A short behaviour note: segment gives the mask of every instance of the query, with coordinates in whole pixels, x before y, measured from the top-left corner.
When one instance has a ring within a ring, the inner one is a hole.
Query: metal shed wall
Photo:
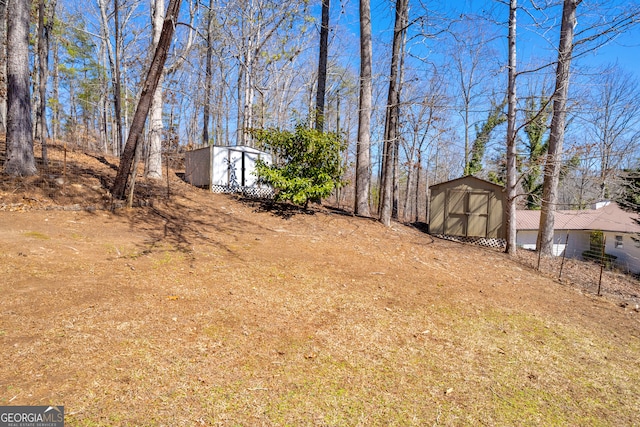
[[[185,179],[195,186],[207,187],[214,191],[233,191],[258,187],[258,181],[254,173],[257,160],[261,159],[270,165],[272,158],[270,154],[248,146],[210,146],[187,152],[185,157],[186,163]]]
[[[505,205],[503,187],[487,181],[471,176],[468,176],[431,186],[429,231],[434,234],[463,237],[504,239],[506,231],[505,225]]]
[[[203,148],[185,152],[185,180],[195,186],[202,187],[210,187],[212,183],[211,181],[212,159],[212,152],[211,147]]]

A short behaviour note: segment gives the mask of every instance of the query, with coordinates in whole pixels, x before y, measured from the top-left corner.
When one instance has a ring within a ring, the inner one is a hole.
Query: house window
[[[623,248],[623,236],[619,235],[616,235],[615,238],[615,248]]]

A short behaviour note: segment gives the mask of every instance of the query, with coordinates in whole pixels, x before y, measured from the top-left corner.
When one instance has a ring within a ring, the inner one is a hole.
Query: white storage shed
[[[269,196],[274,192],[270,187],[260,183],[255,173],[256,163],[259,159],[270,165],[273,159],[269,153],[247,146],[211,146],[203,148],[185,152],[185,180],[195,186],[207,188],[214,192],[243,192],[258,196]]]

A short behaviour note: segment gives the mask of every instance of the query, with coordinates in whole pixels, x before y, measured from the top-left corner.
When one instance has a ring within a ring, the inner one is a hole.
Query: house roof
[[[640,225],[636,220],[640,219],[639,214],[628,212],[623,210],[615,203],[611,203],[598,209],[580,210],[560,210],[555,212],[554,230],[596,230],[625,233],[640,233]],[[539,228],[540,216],[541,211],[519,210],[516,215],[517,221],[517,230],[536,230]]]
[[[498,190],[504,189],[504,186],[476,177],[472,175],[467,175],[462,177],[451,180],[438,183],[430,186],[430,189],[439,187],[443,185],[448,185],[454,183],[458,181],[473,181],[480,182],[486,185],[494,186]]]

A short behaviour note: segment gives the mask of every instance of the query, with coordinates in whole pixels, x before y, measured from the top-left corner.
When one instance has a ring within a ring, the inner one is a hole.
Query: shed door
[[[455,236],[466,236],[467,229],[466,204],[467,192],[459,190],[449,190],[448,192],[445,225],[445,234]]]
[[[454,236],[477,237],[486,237],[487,233],[489,206],[489,192],[480,191],[449,190],[448,195],[448,199],[447,216],[445,220],[445,234]]]
[[[256,185],[257,178],[254,174],[255,168],[255,164],[259,156],[257,153],[245,152],[244,155],[244,180],[243,187],[252,187]]]
[[[233,188],[237,188],[242,186],[243,178],[243,152],[241,151],[229,149],[228,154],[228,185]]]
[[[487,232],[489,204],[489,193],[485,192],[470,192],[468,195],[468,206],[467,217],[468,223],[467,232],[467,236],[474,237],[487,237]]]

